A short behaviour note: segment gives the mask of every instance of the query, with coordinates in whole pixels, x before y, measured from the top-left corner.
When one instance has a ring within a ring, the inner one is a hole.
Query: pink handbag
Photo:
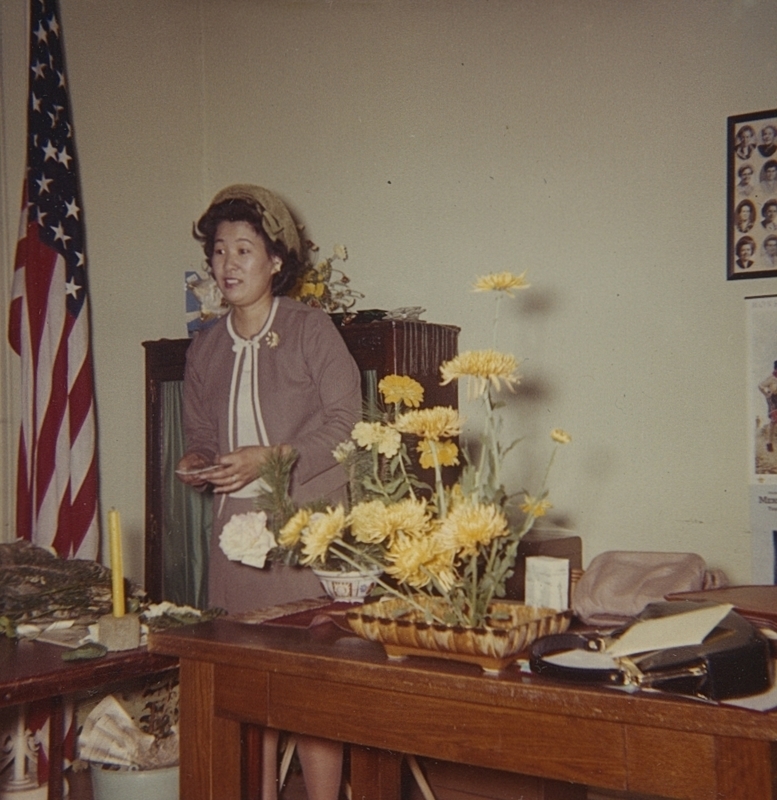
[[[728,580],[721,570],[709,570],[703,558],[699,554],[626,551],[607,551],[595,557],[575,586],[572,599],[572,608],[576,616],[588,625],[603,626],[620,625],[637,617],[649,603],[663,600],[669,594],[728,586]]]

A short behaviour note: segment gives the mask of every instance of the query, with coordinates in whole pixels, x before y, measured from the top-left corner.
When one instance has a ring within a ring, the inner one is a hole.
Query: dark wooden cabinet
[[[207,551],[205,526],[209,525],[208,495],[201,496],[202,508],[195,510],[194,522],[171,510],[177,492],[192,492],[174,479],[174,465],[183,453],[183,442],[180,427],[180,394],[189,339],[145,341],[146,418],[145,589],[155,603],[167,599],[177,603],[203,607],[206,600],[204,589]],[[340,325],[339,329],[362,374],[363,393],[367,402],[374,402],[377,396],[377,383],[386,374],[408,375],[419,381],[425,388],[425,406],[438,405],[458,406],[457,385],[440,386],[439,365],[457,354],[459,328],[453,326],[406,320],[377,320]]]

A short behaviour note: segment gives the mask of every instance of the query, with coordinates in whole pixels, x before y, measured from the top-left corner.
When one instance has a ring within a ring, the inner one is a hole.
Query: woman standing
[[[348,437],[361,412],[360,372],[327,314],[284,296],[294,286],[302,268],[299,230],[285,205],[274,193],[254,185],[233,185],[219,192],[195,227],[195,237],[201,242],[218,287],[230,305],[230,313],[195,338],[188,351],[184,387],[184,422],[187,451],[177,466],[182,481],[200,489],[210,483],[216,495],[209,567],[209,604],[234,613],[319,595],[322,588],[310,570],[277,565],[261,570],[228,560],[219,547],[220,532],[233,515],[254,510],[258,471],[271,452],[294,449],[299,455],[292,474],[291,495],[298,504],[323,497],[333,502],[344,498],[347,476],[331,454],[334,447]],[[299,752],[310,800],[335,800],[339,791],[342,756],[341,744],[298,736]],[[274,798],[276,736],[265,739],[264,799]]]

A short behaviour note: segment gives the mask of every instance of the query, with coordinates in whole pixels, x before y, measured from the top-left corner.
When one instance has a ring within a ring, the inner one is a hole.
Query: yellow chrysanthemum
[[[356,504],[351,510],[348,521],[352,535],[357,541],[368,544],[383,542],[388,536],[390,532],[389,518],[387,506],[381,500],[374,500]]]
[[[526,495],[524,502],[519,507],[521,511],[536,518],[544,516],[553,506],[548,500],[544,499],[535,498],[530,495]]]
[[[387,507],[390,532],[389,536],[393,539],[399,533],[418,538],[425,536],[428,532],[430,524],[430,513],[425,499],[406,498],[398,502],[393,503]]]
[[[458,435],[461,430],[462,421],[457,410],[450,407],[437,406],[429,409],[419,409],[406,412],[400,415],[393,425],[399,432],[414,435],[420,438],[438,441],[442,438],[450,438]]]
[[[335,244],[333,248],[334,257],[339,260],[346,261],[348,257],[347,249],[345,245],[339,244]]]
[[[490,382],[496,390],[500,390],[502,382],[512,390],[520,381],[520,377],[517,371],[518,364],[514,356],[490,349],[481,351],[466,351],[441,365],[442,385],[446,385],[454,380],[465,377],[469,379],[469,388],[474,388],[474,395],[483,394]]]
[[[402,376],[393,374],[385,376],[379,383],[378,387],[383,396],[385,402],[391,404],[403,403],[409,407],[416,408],[420,406],[423,400],[424,394],[424,388],[419,382],[407,376]]]
[[[565,444],[570,443],[572,439],[571,435],[562,429],[556,428],[551,431],[551,438],[556,442],[560,444]]]
[[[281,529],[279,533],[278,542],[281,547],[292,548],[299,542],[302,531],[309,525],[311,515],[309,510],[305,509],[300,509],[292,517]]]
[[[328,549],[333,541],[339,537],[345,527],[345,513],[342,504],[335,508],[331,508],[324,512],[317,512],[312,514],[307,527],[302,534],[302,553],[300,561],[303,565],[309,565],[317,561],[324,562]]]
[[[348,518],[348,523],[354,539],[367,544],[392,543],[399,533],[416,538],[424,536],[429,529],[430,517],[426,501],[422,499],[406,498],[398,502],[386,505],[381,501],[377,500],[360,503],[354,506]]]
[[[524,289],[530,287],[525,278],[525,272],[517,276],[508,271],[498,273],[491,273],[484,276],[478,277],[473,287],[473,291],[500,291],[504,292],[510,296],[513,296],[513,290]]]
[[[422,588],[430,583],[433,574],[446,591],[455,584],[455,573],[453,564],[454,552],[449,548],[445,547],[444,542],[436,537],[429,536],[420,538],[399,536],[387,554],[388,564],[385,571],[399,582],[414,588]]]
[[[362,421],[356,423],[352,431],[352,437],[362,448],[368,448],[376,445],[379,453],[391,458],[398,453],[401,443],[401,436],[398,430],[377,422],[366,422]]]
[[[459,464],[457,444],[451,441],[436,442],[424,439],[417,445],[417,450],[420,454],[419,464],[424,468],[434,468],[435,464],[435,453],[439,466],[453,466]]]
[[[462,503],[455,506],[441,523],[440,534],[448,543],[451,548],[459,552],[461,556],[466,557],[475,554],[480,546],[490,544],[493,539],[506,535],[508,531],[507,519],[501,510],[491,504],[467,503]]]

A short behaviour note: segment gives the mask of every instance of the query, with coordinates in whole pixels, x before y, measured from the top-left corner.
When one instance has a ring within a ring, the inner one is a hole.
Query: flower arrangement
[[[512,573],[519,541],[550,508],[547,480],[557,448],[572,439],[562,428],[551,431],[553,449],[538,492],[509,494],[500,479],[503,459],[516,443],[501,445],[498,393],[519,384],[518,363],[514,356],[491,349],[461,353],[441,366],[441,383],[467,380],[469,400],[484,405],[485,427],[475,452],[457,442],[464,421],[455,408],[443,407],[422,408],[424,388],[410,376],[388,375],[378,383],[381,400],[372,417],[356,423],[350,440],[339,445],[333,454],[349,473],[349,505],[294,507],[285,491],[295,455],[274,457],[260,476],[272,490],[260,494],[259,507],[267,514],[279,545],[272,555],[286,562],[322,569],[380,569],[376,591],[399,597],[431,621],[475,627],[485,624],[493,599],[503,596],[506,580]],[[505,272],[479,277],[473,289],[497,294],[493,336],[496,341],[499,305],[504,297],[528,287],[524,277]],[[443,481],[443,466],[461,466],[459,480],[449,486]],[[433,486],[419,479],[416,465],[433,470]]]
[[[348,257],[347,247],[337,243],[333,248],[333,254],[311,265],[305,270],[291,294],[294,298],[314,307],[321,308],[328,313],[344,312],[353,307],[357,300],[363,298],[363,294],[351,288],[349,277],[341,270],[333,266],[335,261],[346,261]],[[320,250],[314,242],[308,242],[308,253],[315,258]]]
[[[332,256],[318,260],[319,247],[313,242],[307,241],[305,268],[289,296],[308,305],[319,308],[331,314],[349,311],[364,295],[350,286],[350,278],[341,270],[334,266],[334,262],[348,260],[347,248],[340,244],[334,244]],[[212,323],[228,312],[230,307],[224,298],[208,268],[205,275],[195,272],[187,273],[185,288],[191,296],[193,310],[187,314],[187,324],[194,330]],[[271,347],[277,346],[277,342],[269,342]]]

